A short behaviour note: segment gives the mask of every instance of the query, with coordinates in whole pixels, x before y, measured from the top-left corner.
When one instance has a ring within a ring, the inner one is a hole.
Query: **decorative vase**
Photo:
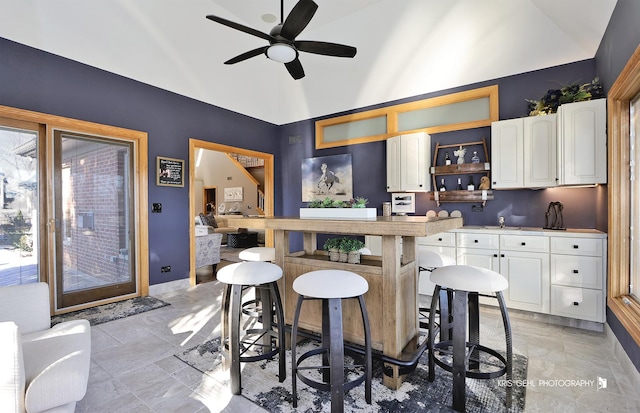
[[[339,251],[339,260],[337,261],[345,263],[348,261],[348,255],[350,255],[346,252]]]
[[[332,261],[339,261],[340,254],[339,250],[335,249],[330,249],[329,252],[329,260]]]
[[[361,260],[361,255],[360,251],[352,251],[348,253],[348,258],[347,262],[349,263],[356,264],[360,264]]]

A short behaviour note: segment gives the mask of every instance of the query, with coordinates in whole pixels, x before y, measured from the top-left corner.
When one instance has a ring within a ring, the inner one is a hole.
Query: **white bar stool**
[[[239,259],[246,261],[251,261],[253,262],[258,261],[271,262],[275,261],[275,248],[269,247],[253,247],[244,250],[239,253]]]
[[[259,262],[271,262],[275,261],[275,248],[269,247],[252,247],[244,250],[239,253],[239,257],[242,261]],[[261,317],[262,313],[261,303],[260,290],[256,288],[256,295],[254,300],[244,302],[242,306],[242,312],[247,315],[254,317]]]
[[[283,308],[277,282],[282,276],[282,269],[277,265],[266,262],[240,262],[223,267],[217,274],[217,280],[226,284],[222,302],[221,351],[224,357],[224,368],[230,368],[231,390],[233,394],[241,394],[241,380],[240,363],[271,359],[277,354],[279,355],[279,381],[283,382],[286,377],[285,342],[285,329]],[[241,337],[241,325],[242,291],[248,287],[254,287],[262,290],[261,295],[263,302],[263,307],[268,304],[273,310],[268,316],[261,316],[262,328],[255,328],[247,329]],[[248,352],[256,349],[261,350],[252,355],[244,355]],[[275,324],[272,320],[275,314]]]
[[[456,260],[452,257],[440,253],[436,251],[420,249],[418,255],[419,275],[422,276],[422,272],[431,272],[437,268],[452,265],[456,265]],[[419,307],[419,327],[426,330],[428,328],[430,308],[423,307]],[[446,297],[446,291],[442,291],[440,293],[445,295],[440,297],[440,310],[445,306],[448,304],[448,300],[444,300]],[[443,312],[448,313],[447,307],[445,307]]]
[[[430,279],[436,285],[431,305],[431,314],[436,310],[441,290],[445,289],[453,294],[451,325],[452,338],[435,343],[436,327],[432,317],[429,322],[429,382],[435,379],[435,363],[453,374],[453,409],[460,412],[465,411],[466,395],[465,378],[488,379],[499,377],[505,374],[508,381],[512,381],[512,340],[510,323],[502,292],[508,288],[508,280],[499,273],[487,269],[465,265],[439,267],[431,272]],[[502,315],[506,344],[506,357],[494,350],[479,344],[479,295],[497,298]],[[512,387],[506,386],[506,407],[510,409],[512,402]],[[479,292],[494,292],[496,296],[483,294]],[[452,355],[452,361],[448,361],[444,356]],[[469,340],[467,343],[467,315]],[[442,313],[441,324],[446,314]]]
[[[371,383],[372,379],[370,326],[363,295],[368,291],[368,283],[362,276],[348,271],[340,270],[319,270],[306,273],[295,279],[292,286],[294,291],[299,294],[292,329],[292,389],[293,407],[297,408],[297,378],[311,387],[325,391],[330,391],[331,397],[331,413],[342,413],[344,409],[344,392],[365,381],[365,398],[367,403],[371,405]],[[363,323],[365,340],[364,365],[352,366],[348,367],[364,367],[364,374],[348,382],[344,382],[344,350],[342,308],[342,299],[358,298]],[[296,349],[298,325],[302,303],[307,300],[322,300],[322,340],[321,347],[304,353],[296,361]],[[300,370],[318,370],[322,372],[322,382],[313,380],[302,374]],[[322,354],[322,366],[305,366],[303,362],[310,357]]]

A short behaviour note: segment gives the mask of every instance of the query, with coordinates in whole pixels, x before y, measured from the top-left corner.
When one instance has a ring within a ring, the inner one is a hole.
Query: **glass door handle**
[[[47,224],[50,233],[55,233],[56,228],[55,219],[50,219]]]

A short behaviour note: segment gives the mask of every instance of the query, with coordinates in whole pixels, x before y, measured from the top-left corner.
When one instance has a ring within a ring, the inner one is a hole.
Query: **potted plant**
[[[340,238],[330,238],[325,241],[323,248],[324,250],[328,251],[330,261],[339,261],[339,254],[340,246],[342,239]]]
[[[347,262],[355,264],[359,264],[361,260],[361,249],[365,247],[365,244],[361,240],[352,238],[343,238],[340,244],[340,250],[341,252],[340,261],[342,261],[342,253],[346,254],[346,260],[342,262]]]
[[[351,200],[351,207],[354,208],[365,208],[368,203],[369,202],[367,198],[361,197],[357,197]]]
[[[314,199],[308,202],[307,208],[300,208],[300,218],[307,218],[332,219],[376,219],[376,208],[365,208],[368,203],[368,199],[363,197],[356,197],[348,201],[336,200],[327,197],[323,199]]]

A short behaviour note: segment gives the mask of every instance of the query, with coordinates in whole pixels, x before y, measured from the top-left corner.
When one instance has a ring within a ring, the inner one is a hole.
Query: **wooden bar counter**
[[[391,216],[368,220],[304,219],[292,217],[242,218],[229,218],[229,225],[248,228],[262,228],[274,231],[276,254],[275,263],[284,269],[281,290],[287,325],[292,323],[297,297],[292,288],[293,281],[299,276],[310,271],[325,269],[339,269],[354,272],[364,277],[369,282],[369,291],[364,295],[371,325],[372,348],[387,356],[400,359],[404,353],[410,353],[417,348],[418,324],[417,316],[418,280],[417,246],[415,238],[429,235],[463,226],[462,218],[429,218],[422,216]],[[353,235],[376,235],[382,237],[382,256],[363,256],[360,264],[331,262],[325,252],[318,249],[316,238],[317,233]],[[357,301],[349,300],[343,308],[345,339],[356,344],[363,344],[362,331],[362,322],[359,316]],[[321,330],[321,309],[319,303],[306,303],[301,314],[300,327],[316,332]],[[397,366],[392,366],[393,376],[384,376],[384,385],[396,389],[403,383]],[[299,232],[303,234],[303,251],[290,251],[289,232]]]

